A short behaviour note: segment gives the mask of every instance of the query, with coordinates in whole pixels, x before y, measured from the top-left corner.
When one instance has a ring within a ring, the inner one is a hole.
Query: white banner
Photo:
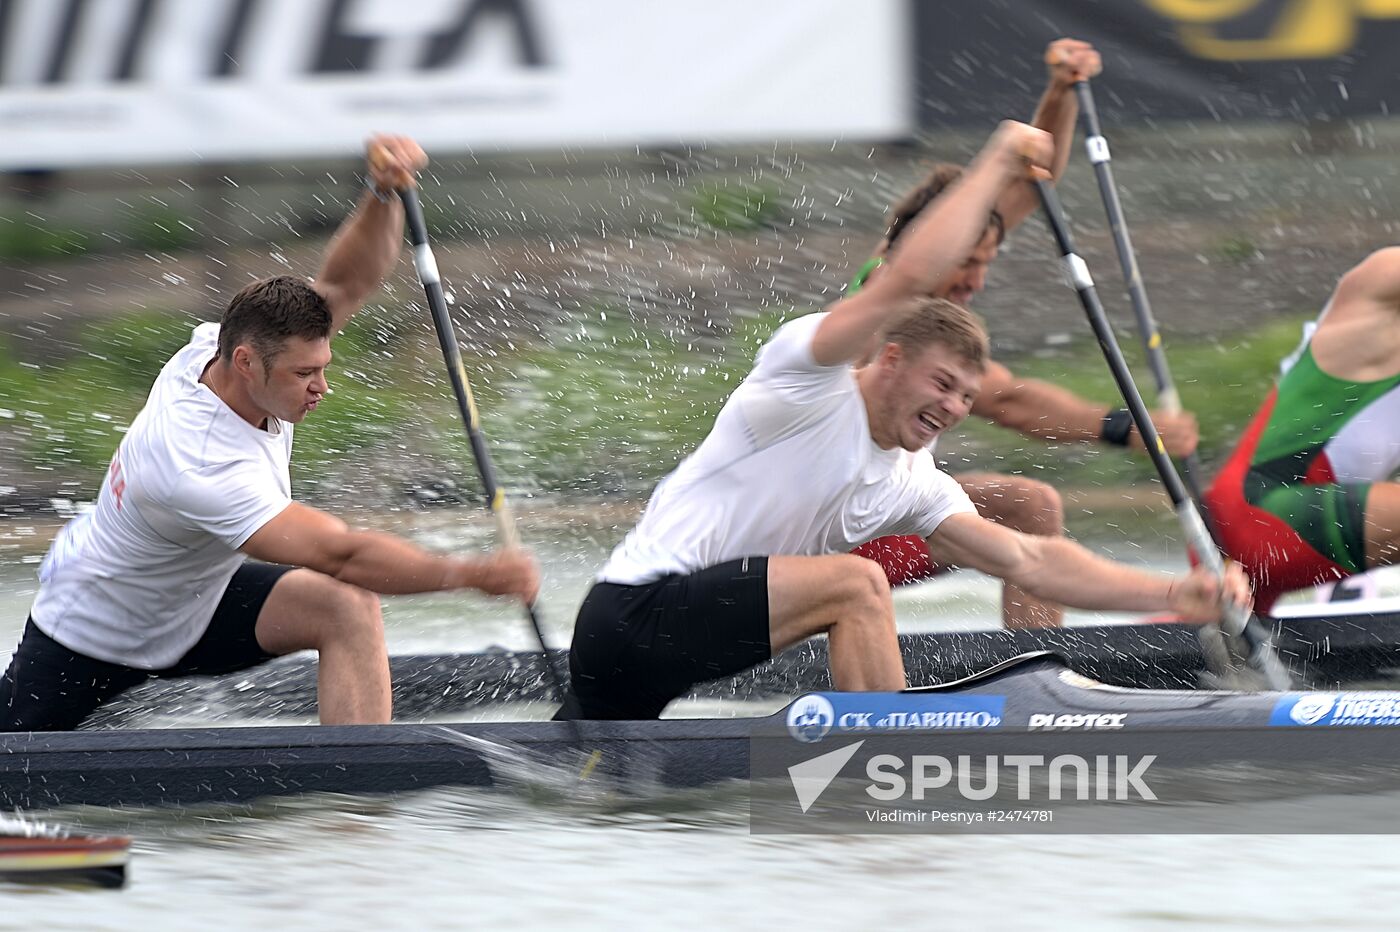
[[[409,132],[431,150],[656,145],[709,142],[902,137],[913,131],[912,38],[905,0],[456,0],[0,0],[0,170],[212,160],[261,160],[354,153],[371,130]]]

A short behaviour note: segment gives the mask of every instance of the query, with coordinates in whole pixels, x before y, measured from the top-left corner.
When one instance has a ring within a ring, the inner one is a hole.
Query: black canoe
[[[586,753],[598,753],[594,784],[630,788],[689,787],[748,777],[755,737],[814,754],[846,738],[877,737],[908,753],[1058,755],[1066,753],[1155,755],[1170,779],[1184,768],[1224,775],[1192,793],[1215,799],[1241,786],[1253,794],[1275,790],[1295,792],[1312,778],[1363,780],[1368,790],[1400,783],[1400,693],[1247,693],[1140,690],[1105,687],[1071,670],[1051,654],[1014,659],[962,682],[893,694],[827,693],[819,701],[805,696],[772,717],[581,723],[581,744],[570,724],[544,721],[364,726],[253,726],[189,729],[99,729],[65,733],[0,735],[0,807],[42,808],[71,805],[180,804],[239,801],[311,792],[390,793],[444,785],[491,786],[520,779],[521,764],[571,772]],[[837,711],[823,720],[808,713],[813,701]],[[813,721],[829,732],[823,743],[809,744]],[[522,759],[496,750],[502,746],[518,749]]]
[[[1107,684],[1146,689],[1195,689],[1207,685],[1200,645],[1192,627],[1167,622],[1019,631],[994,630],[901,635],[910,684],[951,682],[1018,655],[1038,651],[1056,652],[1077,672]],[[1384,688],[1400,668],[1400,600],[1386,599],[1303,607],[1294,616],[1268,619],[1278,651],[1301,685],[1317,689]],[[391,658],[396,719],[405,721],[442,720],[466,714],[484,704],[551,699],[551,689],[538,652],[494,649],[467,653],[404,655]],[[315,662],[303,654],[227,678],[153,682],[133,690],[93,718],[92,727],[120,726],[145,708],[205,722],[214,714],[268,718],[291,716],[315,719]],[[693,697],[741,700],[768,700],[830,688],[825,643],[817,639],[747,673],[699,686]],[[551,659],[562,672],[568,664],[566,651],[551,651]]]

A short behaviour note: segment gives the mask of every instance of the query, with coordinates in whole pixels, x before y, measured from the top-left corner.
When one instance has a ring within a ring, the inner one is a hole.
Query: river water
[[[630,921],[643,927],[852,929],[895,924],[916,927],[1102,928],[1192,926],[1216,928],[1389,928],[1399,899],[1392,884],[1400,843],[1390,836],[751,836],[745,787],[727,786],[626,800],[585,798],[550,791],[545,783],[502,790],[439,789],[392,799],[326,796],[181,810],[66,810],[43,815],[95,830],[126,832],[135,838],[129,885],[118,892],[0,885],[0,929],[184,929],[216,924],[231,929],[292,925],[300,929],[444,929],[534,926],[599,929]],[[529,645],[516,608],[439,595],[385,601],[391,649],[400,652]],[[543,597],[551,639],[565,642],[571,614],[617,528],[583,525],[554,530],[537,547],[549,582]],[[972,574],[962,574],[898,594],[901,623],[906,630],[985,626],[995,615],[997,588]],[[33,591],[33,554],[11,552],[0,570],[0,644],[13,645]],[[435,546],[479,547],[483,528],[434,515],[402,529]],[[1176,566],[1170,538],[1153,535],[1150,543],[1106,538],[1094,546],[1149,565]]]

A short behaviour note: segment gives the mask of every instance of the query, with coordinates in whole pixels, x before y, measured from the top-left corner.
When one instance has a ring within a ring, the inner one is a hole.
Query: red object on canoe
[[[0,819],[0,880],[33,883],[87,883],[117,888],[124,884],[126,867],[129,860],[131,838],[123,836],[88,836],[41,824],[20,820]]]

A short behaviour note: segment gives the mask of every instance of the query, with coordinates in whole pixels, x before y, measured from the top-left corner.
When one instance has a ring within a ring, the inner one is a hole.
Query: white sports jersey
[[[891,534],[930,535],[947,516],[976,510],[958,483],[936,468],[929,450],[880,449],[872,439],[865,406],[850,365],[820,366],[813,359],[810,344],[824,314],[813,314],[785,324],[760,352],[754,370],[730,397],[702,445],[658,485],[639,523],[615,550],[597,578],[601,581],[631,585],[653,581],[669,574],[685,574],[746,556],[842,554],[869,540]]]
[[[245,558],[236,548],[291,503],[289,466],[293,426],[270,417],[265,431],[246,422],[199,380],[217,351],[218,324],[196,327],[190,343],[174,355],[157,377],[143,410],[133,422],[113,458],[93,510],[70,522],[55,539],[40,569],[41,586],[30,613],[37,627],[62,645],[87,656],[142,669],[159,669],[173,665],[201,638],[231,578]]]

